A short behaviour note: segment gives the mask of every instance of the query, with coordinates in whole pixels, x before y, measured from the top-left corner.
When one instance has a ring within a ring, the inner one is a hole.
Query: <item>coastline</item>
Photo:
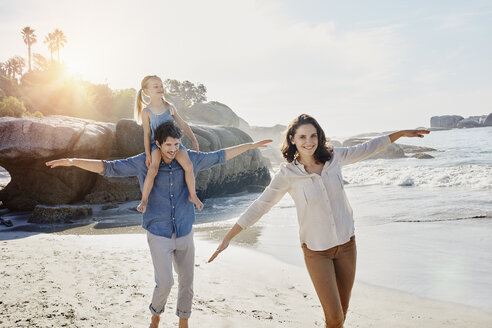
[[[153,286],[153,271],[145,234],[79,235],[40,234],[17,231],[1,233],[2,264],[4,263],[0,285],[0,307],[2,314],[0,325],[21,327],[34,326],[60,326],[67,324],[73,327],[108,326],[133,327],[146,327],[150,316],[147,309]],[[196,235],[195,296],[190,326],[198,327],[322,327],[322,311],[305,269],[279,260],[270,255],[247,248],[233,245],[211,264],[205,262],[217,245]],[[357,281],[355,287],[345,327],[477,327],[491,325],[492,313],[452,303],[432,300],[405,293],[361,283]],[[176,298],[176,285],[169,298],[168,307],[162,317],[161,327],[176,327],[177,319],[174,313]]]

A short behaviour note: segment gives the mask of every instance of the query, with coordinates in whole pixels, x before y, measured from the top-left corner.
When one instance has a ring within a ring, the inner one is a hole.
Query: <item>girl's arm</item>
[[[143,110],[142,113],[142,122],[144,133],[144,143],[146,159],[145,163],[148,169],[151,163],[151,142],[152,144],[151,137],[150,116],[150,114],[146,111],[148,110]]]
[[[176,122],[178,125],[186,134],[191,140],[193,144],[197,154],[198,154],[199,150],[199,147],[198,142],[193,132],[188,124],[180,117],[175,108],[173,108],[173,117]]]

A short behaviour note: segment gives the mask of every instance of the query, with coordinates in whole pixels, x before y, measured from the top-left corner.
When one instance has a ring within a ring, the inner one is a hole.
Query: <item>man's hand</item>
[[[267,144],[272,142],[274,140],[268,139],[264,139],[266,140],[263,140],[252,143],[252,148],[250,149],[262,148],[267,147]]]
[[[60,159],[46,162],[45,164],[50,167],[53,168],[60,166],[73,166],[73,160],[68,158],[63,158],[65,159]]]

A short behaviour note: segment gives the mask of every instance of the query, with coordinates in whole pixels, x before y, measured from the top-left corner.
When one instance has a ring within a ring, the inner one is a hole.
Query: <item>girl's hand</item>
[[[268,139],[264,140],[263,140],[256,142],[252,143],[251,145],[251,149],[262,148],[267,147],[267,144],[272,142],[274,140]]]
[[[194,141],[193,139],[193,144],[197,154],[199,153],[199,145],[196,139]]]
[[[217,256],[229,246],[229,240],[224,239],[219,245],[214,253],[210,258],[208,261],[208,263],[212,262]]]
[[[148,168],[149,168],[152,162],[152,156],[148,154],[146,154],[146,158],[145,163],[147,167]]]
[[[64,158],[66,159],[60,159],[46,162],[45,164],[50,167],[53,168],[60,166],[73,166],[73,160],[68,158]]]

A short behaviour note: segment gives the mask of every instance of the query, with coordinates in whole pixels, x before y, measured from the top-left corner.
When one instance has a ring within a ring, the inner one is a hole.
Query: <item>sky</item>
[[[27,51],[20,32],[25,25],[35,29],[38,39],[32,50],[49,58],[48,50],[42,39],[57,27],[64,32],[68,41],[61,51],[61,58],[73,72],[79,72],[83,78],[95,83],[107,83],[113,88],[140,88],[140,81],[145,75],[156,74],[165,79],[187,80],[206,85],[208,99],[225,103],[252,125],[269,126],[288,123],[299,114],[308,113],[318,119],[328,136],[347,136],[362,132],[381,131],[430,126],[430,116],[452,114],[465,116],[484,115],[492,111],[492,1],[402,1],[258,0],[156,1],[70,0],[64,1],[0,0],[0,35],[2,42],[0,62],[16,55],[27,57]]]

